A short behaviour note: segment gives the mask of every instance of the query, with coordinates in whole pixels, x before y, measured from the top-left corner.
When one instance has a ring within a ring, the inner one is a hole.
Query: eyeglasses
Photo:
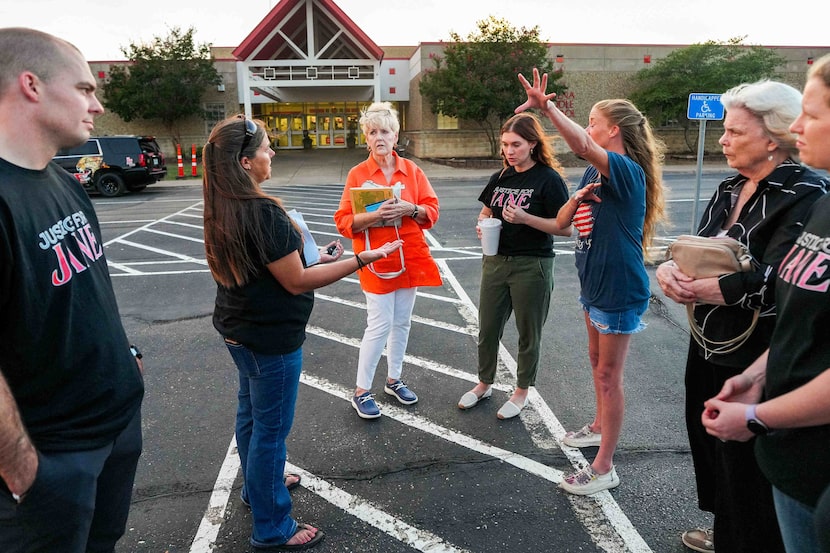
[[[238,156],[240,160],[243,155],[244,150],[247,148],[251,140],[255,135],[257,131],[257,126],[255,122],[248,118],[244,116],[239,116],[244,120],[245,126],[245,136]]]

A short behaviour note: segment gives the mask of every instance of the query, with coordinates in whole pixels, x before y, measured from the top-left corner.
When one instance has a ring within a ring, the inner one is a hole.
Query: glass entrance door
[[[289,133],[289,143],[291,147],[302,148],[303,146],[303,116],[290,116]]]
[[[290,116],[274,116],[266,118],[266,124],[273,133],[273,140],[275,147],[280,148],[288,147],[290,143]]]
[[[316,130],[317,136],[317,146],[327,148],[332,146],[332,137],[331,135],[332,119],[330,115],[324,114],[317,116],[317,126]]]
[[[337,147],[342,148],[346,146],[346,139],[345,116],[344,114],[335,114],[332,119],[332,137],[334,146]]]
[[[316,136],[317,140],[316,145],[322,148],[342,148],[347,146],[347,139],[346,118],[344,114],[321,114],[316,116]]]
[[[265,121],[276,148],[303,148],[303,117],[294,115],[279,115],[277,116],[266,116]]]

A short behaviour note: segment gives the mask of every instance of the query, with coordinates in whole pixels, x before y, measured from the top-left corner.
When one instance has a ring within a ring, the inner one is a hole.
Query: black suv
[[[92,137],[84,144],[75,148],[61,149],[53,159],[57,163],[75,177],[88,192],[96,191],[105,196],[112,197],[124,194],[127,190],[137,192],[165,177],[167,170],[164,157],[154,137],[130,136],[103,136]]]

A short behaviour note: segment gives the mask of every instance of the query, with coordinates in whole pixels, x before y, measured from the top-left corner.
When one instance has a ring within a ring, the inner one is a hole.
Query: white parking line
[[[595,543],[606,551],[613,552],[621,551],[620,546],[616,539],[609,539],[608,525],[625,545],[623,551],[635,553],[651,553],[650,548],[608,491],[604,491],[587,498],[568,496],[578,517]],[[519,416],[534,441],[539,447],[546,448],[545,438],[538,435],[532,423],[533,412],[537,413],[540,420],[574,467],[585,466],[587,462],[580,450],[566,446],[561,443],[565,430],[535,387],[529,389],[528,401],[533,410],[523,410]],[[473,317],[478,321],[478,311],[445,262],[438,260],[445,281],[466,304],[467,317]],[[514,379],[516,376],[516,363],[505,346],[501,343],[499,358]],[[586,499],[596,501],[595,505],[602,513],[602,517],[592,508],[586,508]]]
[[[449,323],[433,319],[429,319],[412,314],[411,318],[412,322],[423,324],[462,334],[474,336],[478,333],[477,327],[473,328],[469,327],[463,327]],[[366,304],[343,299],[338,297],[320,294],[315,294],[315,299],[343,305],[360,309],[365,311]],[[431,298],[438,301],[444,301],[444,298],[438,298],[434,296]],[[422,295],[418,292],[417,296]]]
[[[431,360],[409,354],[405,354],[403,362],[415,366],[444,375],[474,383],[478,382],[477,376],[465,371],[458,370],[453,367]],[[306,333],[336,342],[341,345],[349,346],[355,349],[359,349],[361,341],[360,339],[352,338],[321,328],[310,325],[306,328]],[[495,383],[492,388],[507,393],[512,392],[512,387],[506,384],[499,383]]]
[[[233,485],[240,467],[236,444],[235,436],[233,436],[229,445],[226,456],[214,486],[209,502],[208,508],[198,528],[190,549],[191,553],[211,553],[215,551],[214,545],[220,528],[224,520],[224,516]]]
[[[337,487],[290,463],[286,463],[286,471],[300,475],[302,479],[302,485],[330,503],[353,516],[369,524],[415,549],[427,553],[468,553],[468,551],[452,545],[441,538],[425,530],[417,528],[393,516],[363,499],[353,495]]]
[[[150,229],[151,226],[165,221],[179,215],[185,214],[189,211],[195,209],[201,209],[202,201],[198,201],[176,212],[131,230],[111,240],[104,243],[105,248],[111,244],[124,239],[129,236]]]
[[[203,265],[207,265],[207,262],[205,258],[198,258],[158,248],[129,240],[122,239],[118,239],[117,242],[128,246],[175,258],[183,262],[189,262]],[[147,232],[151,232],[149,228]]]
[[[484,455],[492,457],[531,474],[538,476],[554,484],[558,484],[562,479],[562,471],[556,469],[517,453],[488,444],[478,439],[453,429],[435,423],[424,417],[410,413],[410,411],[392,404],[384,404],[381,411],[382,415],[407,426]],[[323,378],[302,373],[300,379],[301,383],[334,396],[346,402],[351,401],[353,391],[349,388],[342,387]]]

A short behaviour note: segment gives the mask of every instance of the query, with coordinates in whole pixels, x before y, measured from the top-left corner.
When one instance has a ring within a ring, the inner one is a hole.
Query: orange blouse
[[[410,217],[403,217],[398,231],[403,243],[405,271],[399,276],[389,279],[380,278],[367,269],[358,272],[362,290],[377,294],[385,294],[401,288],[424,286],[439,286],[443,283],[437,266],[430,253],[423,231],[432,227],[439,218],[439,205],[437,196],[423,171],[412,161],[401,158],[393,151],[396,162],[396,168],[390,183],[386,182],[384,174],[372,156],[351,169],[348,175],[338,209],[333,216],[338,230],[344,237],[352,239],[355,254],[366,250],[365,232],[353,233],[352,226],[354,218],[349,189],[362,186],[367,180],[379,185],[392,187],[396,183],[402,184],[401,199],[418,205],[425,213],[427,220],[420,224]],[[372,247],[377,247],[387,242],[397,240],[394,226],[383,227],[371,227],[367,229]],[[371,266],[379,273],[391,273],[401,270],[400,257],[397,252],[387,258],[376,261]]]

